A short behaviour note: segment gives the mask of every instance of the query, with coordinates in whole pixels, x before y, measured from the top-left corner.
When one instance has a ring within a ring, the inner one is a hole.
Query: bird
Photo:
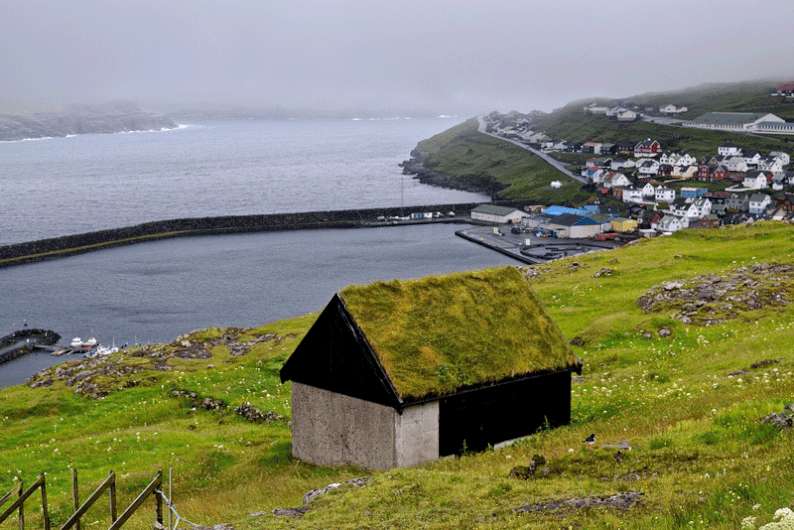
[[[584,442],[592,445],[595,441],[595,434],[591,434],[591,435],[587,437],[584,441]]]
[[[619,450],[614,456],[615,459],[617,463],[620,463],[623,459],[624,458],[623,453]]]

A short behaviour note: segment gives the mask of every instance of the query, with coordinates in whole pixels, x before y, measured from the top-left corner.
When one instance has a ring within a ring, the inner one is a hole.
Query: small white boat
[[[88,338],[83,344],[83,347],[91,348],[97,345],[97,339],[93,337]]]
[[[73,348],[79,348],[83,346],[83,342],[81,338],[79,337],[74,337],[69,345]]]

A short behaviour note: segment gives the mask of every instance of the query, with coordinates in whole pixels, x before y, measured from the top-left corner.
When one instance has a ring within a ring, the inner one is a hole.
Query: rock
[[[310,509],[309,507],[305,506],[304,507],[286,508],[277,508],[272,511],[272,514],[277,516],[284,517],[299,518],[304,516]],[[250,514],[249,517],[258,517],[257,514]],[[259,514],[260,513],[264,515],[267,512],[256,512]]]
[[[516,466],[510,469],[509,478],[513,478],[527,480],[533,475],[535,470],[530,466]]]
[[[774,364],[778,364],[780,361],[780,359],[766,359],[764,360],[755,362],[751,364],[750,369],[754,369]]]
[[[530,461],[528,466],[516,466],[511,469],[509,474],[509,478],[514,478],[526,480],[530,478],[534,475],[538,468],[546,463],[546,459],[544,456],[535,454]],[[549,473],[546,469],[545,473]]]
[[[663,338],[668,337],[672,335],[672,331],[671,329],[667,327],[662,327],[664,328],[660,328],[658,332],[658,336]]]
[[[234,412],[241,416],[248,421],[258,423],[269,423],[272,421],[278,421],[283,419],[283,416],[273,411],[269,411],[264,413],[249,402],[245,402],[234,409]]]
[[[682,259],[683,257],[683,255],[677,254],[673,256],[675,257],[673,258],[678,259]]]
[[[580,346],[584,346],[585,342],[580,336],[576,336],[569,341],[570,345]]]
[[[334,483],[322,488],[311,490],[304,495],[303,500],[304,505],[308,504],[318,497],[343,485],[351,485],[356,487],[356,488],[364,486],[367,484],[370,477],[366,476],[352,479],[342,483]]]
[[[643,333],[643,337],[646,339],[651,339],[654,337],[653,333],[647,331]]]
[[[794,425],[794,420],[790,417],[783,414],[772,413],[768,415],[761,420],[762,423],[767,423],[778,428],[787,430],[792,428]]]
[[[559,500],[538,504],[521,506],[513,510],[517,512],[522,512],[535,513],[565,508],[583,508],[605,506],[609,506],[625,510],[639,502],[639,498],[645,492],[630,491],[606,497],[590,497]]]

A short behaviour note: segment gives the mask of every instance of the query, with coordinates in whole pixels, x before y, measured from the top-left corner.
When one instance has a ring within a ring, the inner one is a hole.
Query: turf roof
[[[559,329],[530,287],[527,281],[514,266],[405,281],[377,282],[367,286],[349,286],[339,294],[364,333],[402,400],[409,400],[453,393],[463,387],[502,380],[535,372],[568,368],[579,362]]]

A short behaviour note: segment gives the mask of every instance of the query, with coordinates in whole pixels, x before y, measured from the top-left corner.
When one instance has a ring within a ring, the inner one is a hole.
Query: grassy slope
[[[0,391],[0,491],[7,491],[16,475],[30,483],[40,471],[48,472],[48,496],[55,524],[63,524],[70,504],[68,467],[79,467],[84,498],[112,468],[121,476],[120,505],[127,505],[158,469],[175,468],[175,501],[181,515],[201,524],[235,521],[238,528],[554,528],[737,528],[746,515],[769,521],[774,510],[790,503],[794,470],[792,434],[777,432],[758,423],[765,414],[779,412],[794,394],[794,362],[789,345],[794,344],[794,306],[751,311],[728,323],[706,328],[684,325],[664,314],[644,314],[635,303],[654,284],[761,262],[793,263],[794,233],[789,225],[765,222],[756,226],[681,232],[611,252],[567,259],[534,268],[542,273],[531,280],[533,288],[567,337],[582,336],[586,345],[575,349],[585,362],[584,381],[573,385],[572,425],[538,434],[509,448],[453,458],[415,468],[375,473],[368,486],[356,490],[346,487],[318,499],[304,519],[246,518],[250,512],[300,505],[304,491],[365,474],[357,469],[315,467],[289,460],[289,386],[279,384],[277,370],[311,324],[313,315],[277,323],[246,332],[247,339],[273,332],[284,340],[263,342],[245,356],[231,358],[225,346],[215,346],[213,360],[169,359],[172,370],[143,372],[130,376],[141,384],[96,401],[77,396],[60,382],[49,388],[16,387]],[[561,498],[612,494],[628,490],[644,491],[643,502],[625,514],[609,509],[575,510],[554,515],[513,513],[513,507]],[[244,401],[288,416],[267,426],[249,424],[230,412],[208,412],[170,394],[172,387],[227,401],[232,407]],[[547,457],[550,473],[528,481],[507,478],[512,465],[525,465],[536,452]],[[619,464],[613,458],[615,450],[581,443],[592,432],[601,443],[627,439],[633,447]],[[780,363],[752,370],[736,379],[726,375],[767,358],[780,358]],[[105,503],[89,512],[84,522],[107,524]],[[146,510],[130,528],[149,528],[154,510]],[[671,338],[644,338],[643,331],[655,332],[665,325],[673,331]],[[40,527],[35,501],[26,510],[29,528]],[[211,331],[191,337],[193,343],[222,335]],[[592,277],[605,266],[613,270],[611,276]],[[105,381],[111,387],[125,386],[123,379]]]
[[[447,131],[419,143],[419,147],[424,149],[430,153],[425,165],[430,168],[464,181],[477,183],[500,190],[495,194],[499,197],[512,199],[532,198],[540,202],[559,202],[576,194],[579,184],[558,171],[536,156],[526,150],[501,140],[477,132],[477,120],[474,118]],[[552,190],[549,185],[554,179],[563,182],[563,188]]]

